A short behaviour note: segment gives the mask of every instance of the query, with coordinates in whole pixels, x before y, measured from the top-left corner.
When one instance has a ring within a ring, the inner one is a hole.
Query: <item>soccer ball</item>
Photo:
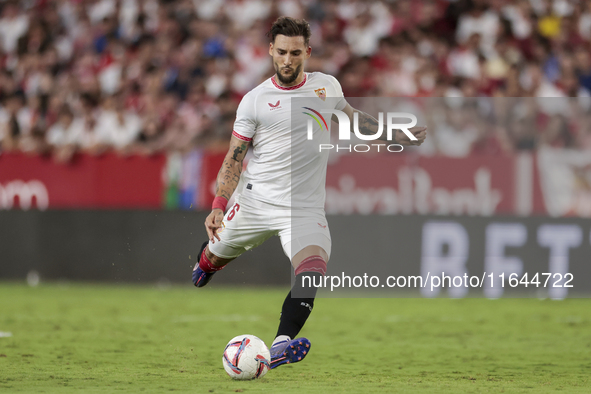
[[[270,368],[270,354],[269,350],[263,341],[254,335],[239,335],[229,341],[224,351],[222,359],[224,368],[228,375],[234,379],[241,380],[248,380],[262,377],[267,373]]]

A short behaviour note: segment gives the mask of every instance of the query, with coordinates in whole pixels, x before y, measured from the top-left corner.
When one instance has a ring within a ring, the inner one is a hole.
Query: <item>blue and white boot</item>
[[[204,272],[199,266],[200,259],[204,249],[208,245],[209,241],[206,241],[202,246],[200,250],[197,258],[197,262],[194,269],[192,274],[193,282],[196,287],[202,287],[206,285],[212,278],[215,272],[209,273]]]
[[[310,350],[311,344],[307,338],[302,337],[293,340],[287,339],[276,343],[270,348],[271,360],[270,367],[272,369],[284,364],[289,364],[298,362],[303,360]]]

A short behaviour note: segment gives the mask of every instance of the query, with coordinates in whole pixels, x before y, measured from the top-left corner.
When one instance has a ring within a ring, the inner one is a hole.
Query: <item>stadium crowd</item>
[[[535,148],[542,144],[591,150],[590,94],[591,90],[591,0],[395,0],[391,1],[241,0],[11,0],[0,3],[0,151],[51,152],[58,160],[67,161],[78,150],[98,154],[113,149],[123,154],[189,150],[197,147],[226,150],[238,102],[243,95],[274,72],[268,55],[267,29],[280,14],[307,19],[311,24],[313,56],[308,62],[306,71],[321,71],[338,77],[346,97],[423,97],[448,98],[491,97],[494,108],[485,117],[496,117],[494,122],[469,122],[470,110],[455,115],[457,106],[440,98],[447,129],[433,117],[430,122],[430,138],[425,153],[461,156],[476,152],[502,153]],[[559,112],[554,105],[510,106],[511,97],[575,97]],[[445,146],[449,137],[462,139],[462,148]]]

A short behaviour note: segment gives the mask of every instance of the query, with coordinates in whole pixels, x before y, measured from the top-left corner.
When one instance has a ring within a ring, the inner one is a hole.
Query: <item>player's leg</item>
[[[236,257],[228,258],[222,258],[210,251],[209,245],[210,241],[203,242],[203,244],[198,255],[197,263],[194,268],[193,273],[193,282],[196,287],[203,287],[208,283],[216,272],[222,269],[231,261]],[[230,250],[225,249],[227,253],[238,256],[243,253],[244,248],[230,248]]]
[[[276,337],[271,348],[271,368],[288,363],[301,361],[307,354],[310,348],[310,341],[306,338],[296,338],[310,315],[314,306],[317,288],[326,272],[327,263],[331,252],[331,242],[329,229],[323,212],[308,212],[299,216],[293,216],[288,230],[280,233],[284,250],[291,260],[295,275],[293,285],[283,303],[279,326]]]
[[[218,232],[220,239],[213,242],[208,241],[203,244],[198,255],[198,261],[193,271],[193,282],[196,287],[203,287],[208,283],[216,272],[222,269],[231,261],[246,251],[258,246],[275,233],[269,230],[268,217],[259,208],[237,202],[226,212],[222,227]]]
[[[313,283],[319,284],[326,272],[326,268],[328,259],[328,255],[322,247],[315,245],[309,245],[300,251],[293,257],[292,262],[295,272],[295,279],[293,285],[284,302],[277,334],[277,338],[284,335],[294,339],[303,327],[313,308],[317,290]]]
[[[311,345],[307,338],[296,338],[313,310],[317,289],[314,283],[319,284],[326,272],[326,267],[328,259],[328,253],[321,247],[317,245],[309,245],[297,253],[292,260],[295,271],[295,279],[292,288],[285,299],[282,308],[279,327],[271,348],[271,369],[284,364],[301,361],[309,352]]]

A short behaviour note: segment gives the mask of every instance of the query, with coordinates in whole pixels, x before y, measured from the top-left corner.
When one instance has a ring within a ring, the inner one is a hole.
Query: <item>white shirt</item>
[[[447,65],[452,75],[456,76],[460,76],[465,78],[476,79],[480,78],[480,66],[478,57],[474,51],[467,49],[457,48],[452,50],[447,59]]]
[[[53,146],[63,146],[73,144],[78,144],[82,145],[82,141],[84,137],[85,131],[84,119],[80,118],[77,118],[72,120],[72,121],[68,127],[64,127],[62,123],[58,121],[49,128],[46,135],[46,139],[47,143]]]
[[[320,112],[324,109],[331,109],[343,110],[347,104],[340,85],[335,77],[318,72],[304,74],[304,79],[300,84],[288,88],[282,87],[276,83],[274,77],[268,79],[245,95],[238,107],[233,136],[246,141],[252,141],[253,156],[242,176],[236,191],[244,198],[249,198],[283,207],[324,208],[326,174],[328,155],[328,150],[319,153],[319,143],[330,143],[330,130],[331,116],[314,114],[318,121],[312,121],[313,139],[307,140],[308,120],[313,118],[308,113]],[[292,112],[292,100],[295,105]]]
[[[16,49],[19,38],[27,32],[29,25],[28,19],[26,15],[20,15],[12,19],[4,18],[0,19],[0,37],[2,46],[5,53],[13,53]]]
[[[463,15],[459,18],[456,36],[457,42],[461,44],[465,43],[470,37],[473,34],[479,34],[481,38],[481,42],[480,47],[486,57],[490,57],[494,52],[494,47],[499,29],[500,24],[498,14],[495,12],[491,10],[484,12],[478,17],[468,14]]]
[[[353,54],[357,56],[369,56],[375,54],[379,48],[379,43],[380,39],[389,35],[392,27],[392,17],[387,7],[380,3],[373,3],[370,9],[373,19],[366,27],[350,26],[345,29],[343,33],[344,38]]]
[[[110,145],[118,149],[123,148],[132,143],[140,132],[142,126],[141,119],[136,115],[130,112],[126,112],[123,117],[123,124],[119,122],[119,121],[116,111],[103,111],[99,116],[97,120],[96,131],[96,138],[98,142]]]
[[[16,120],[19,126],[21,136],[27,136],[30,134],[31,126],[31,111],[26,107],[19,109],[16,115]],[[4,108],[0,107],[0,141],[4,138],[6,138],[9,132],[9,123],[11,116],[9,112]]]

